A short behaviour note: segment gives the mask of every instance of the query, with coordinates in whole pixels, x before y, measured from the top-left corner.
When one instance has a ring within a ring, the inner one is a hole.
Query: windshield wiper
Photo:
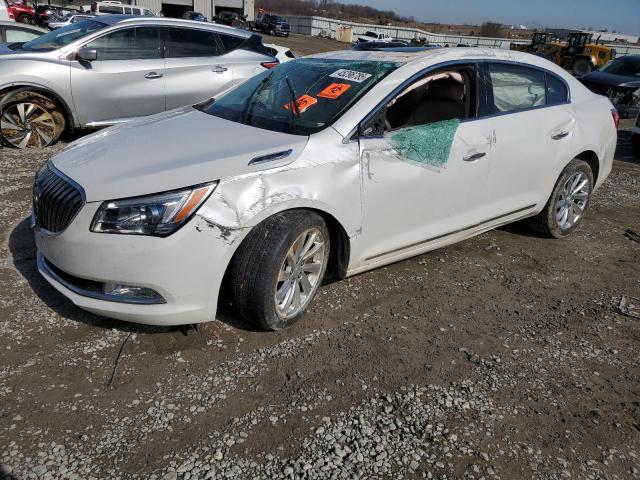
[[[252,94],[249,100],[247,110],[243,120],[243,123],[250,125],[250,121],[252,117],[252,111],[257,101],[258,96],[266,87],[273,77],[274,71],[272,70],[262,81],[261,83]]]
[[[292,103],[291,102],[291,106],[290,113],[291,111],[289,126],[290,133],[295,134],[296,129],[296,125],[294,121],[294,117],[299,117],[300,113],[296,98],[297,98],[295,92],[294,88],[288,76],[285,76],[285,80],[290,94]]]

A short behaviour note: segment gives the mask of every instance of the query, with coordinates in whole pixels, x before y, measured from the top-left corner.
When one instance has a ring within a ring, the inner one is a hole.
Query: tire
[[[586,75],[592,72],[593,66],[589,60],[582,58],[580,58],[575,60],[571,69],[574,76],[578,77]]]
[[[274,29],[270,29],[269,31],[269,35],[272,36],[276,36],[275,30]]]
[[[25,88],[7,94],[0,102],[0,135],[4,142],[10,146],[21,149],[34,148],[42,148],[56,143],[65,129],[66,125],[65,115],[59,105],[53,100],[44,94]]]
[[[575,158],[569,163],[560,176],[544,209],[536,216],[531,219],[530,223],[536,231],[546,236],[558,239],[566,237],[580,226],[589,207],[594,182],[592,170],[586,162]],[[586,180],[582,189],[577,188]],[[575,179],[579,179],[578,183],[574,183]],[[570,196],[567,202],[566,196]],[[566,210],[566,218],[564,213]]]
[[[22,23],[27,24],[31,24],[31,25],[35,24],[35,23],[32,17],[26,14],[23,14],[19,16],[16,21]]]
[[[640,159],[640,134],[634,133],[631,140],[633,152],[636,159]]]
[[[302,317],[311,303],[325,275],[329,259],[330,247],[330,238],[326,224],[320,215],[314,212],[302,210],[294,210],[276,214],[263,222],[252,230],[237,251],[230,265],[226,286],[231,302],[237,313],[247,321],[262,329],[275,331],[291,327]],[[317,250],[307,261],[296,259],[296,252],[304,251],[310,245],[308,251]],[[308,282],[306,288],[301,280],[294,280],[305,276]],[[297,306],[295,290],[299,292]],[[307,270],[315,272],[304,275]]]

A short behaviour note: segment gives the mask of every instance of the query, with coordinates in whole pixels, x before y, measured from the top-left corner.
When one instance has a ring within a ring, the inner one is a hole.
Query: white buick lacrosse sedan
[[[210,101],[104,130],[72,144],[37,173],[33,193],[33,221],[40,273],[78,306],[101,315],[145,324],[170,325],[213,321],[220,301],[232,305],[239,315],[265,329],[286,329],[303,315],[326,276],[346,277],[459,241],[504,224],[529,217],[534,228],[557,239],[568,235],[582,223],[592,194],[610,173],[615,148],[617,114],[607,98],[593,94],[563,70],[543,59],[519,52],[476,49],[436,49],[420,53],[337,52],[293,60],[260,75]]]

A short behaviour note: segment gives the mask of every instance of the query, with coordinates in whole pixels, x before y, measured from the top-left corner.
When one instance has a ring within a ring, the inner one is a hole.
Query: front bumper
[[[219,290],[226,267],[233,252],[230,242],[222,238],[197,215],[175,233],[165,238],[130,235],[94,233],[89,231],[90,223],[100,203],[90,203],[85,205],[65,231],[56,235],[34,228],[34,234],[38,252],[38,269],[47,281],[76,305],[91,312],[111,318],[152,325],[179,325],[215,320]],[[102,283],[119,283],[149,288],[160,294],[165,303],[132,303],[112,300],[100,294],[99,289],[86,287]]]

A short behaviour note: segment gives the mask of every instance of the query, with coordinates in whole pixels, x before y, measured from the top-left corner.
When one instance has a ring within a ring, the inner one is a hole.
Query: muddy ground
[[[612,174],[595,196],[584,226],[564,241],[539,238],[519,224],[493,231],[465,242],[323,287],[309,314],[291,330],[275,333],[253,332],[229,316],[192,330],[149,328],[105,319],[80,311],[41,279],[36,269],[34,246],[28,223],[33,172],[63,145],[34,153],[0,149],[0,479],[44,479],[353,478],[541,478],[640,478],[640,320],[618,314],[616,308],[622,294],[640,297],[640,244],[623,236],[628,227],[640,232],[640,161],[631,158],[628,132],[622,132]],[[292,37],[289,42],[308,46],[309,39]]]

